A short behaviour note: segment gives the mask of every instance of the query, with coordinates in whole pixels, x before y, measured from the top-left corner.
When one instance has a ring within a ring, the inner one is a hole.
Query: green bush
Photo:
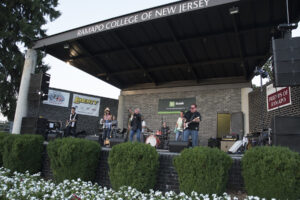
[[[269,199],[273,198],[280,199],[300,199],[300,154],[293,152],[287,148],[281,147],[256,147],[258,148],[253,148],[247,151],[242,159],[242,174],[244,179],[246,191],[247,191],[248,195],[253,195]]]
[[[58,139],[51,141],[48,145],[47,150],[50,160],[50,166],[54,176],[54,178],[57,182],[61,182],[66,179],[77,179],[79,178],[85,181],[92,181],[95,179],[97,166],[98,166],[101,148],[97,142],[83,139],[75,138],[65,138],[63,139]]]
[[[156,177],[157,171],[159,164],[158,158],[159,158],[158,154],[155,148],[145,144],[141,143],[123,143],[113,147],[109,154],[108,162],[109,166],[109,175],[111,184],[114,189],[118,190],[122,186],[131,186],[139,190],[139,191],[148,192],[149,190],[154,188],[156,181]]]
[[[196,147],[191,149],[186,149],[181,152],[181,154],[173,159],[173,163],[178,174],[179,178],[180,190],[190,195],[192,191],[204,194],[222,194],[225,190],[228,178],[229,170],[232,164],[232,159],[225,153],[216,148],[200,147]]]
[[[39,135],[17,135],[11,134],[3,139],[4,144],[3,149],[3,166],[13,171],[21,172],[23,173],[28,170],[31,173],[36,173],[41,171],[42,162],[43,144],[43,137]]]
[[[4,142],[3,142],[5,137],[9,136],[9,134],[8,133],[4,133],[0,132],[0,168],[3,164],[2,157],[3,157],[4,147]]]

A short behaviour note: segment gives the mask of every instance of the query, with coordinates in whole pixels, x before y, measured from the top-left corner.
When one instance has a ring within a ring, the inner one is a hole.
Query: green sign
[[[159,101],[158,110],[158,114],[178,114],[183,110],[188,110],[191,104],[192,104],[196,103],[196,99],[194,96],[193,98],[189,98],[171,99],[160,99]]]

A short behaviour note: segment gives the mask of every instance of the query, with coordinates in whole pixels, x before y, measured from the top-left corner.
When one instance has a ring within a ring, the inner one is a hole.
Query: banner
[[[73,107],[77,108],[76,109],[76,113],[84,115],[94,116],[97,117],[99,116],[100,102],[100,98],[93,97],[76,94],[73,94],[72,108]]]
[[[184,110],[188,110],[191,104],[197,103],[196,102],[196,98],[194,97],[195,98],[190,98],[172,99],[160,99],[159,101],[158,110],[158,114],[175,114],[180,113],[180,111]]]
[[[69,105],[69,103],[70,93],[66,92],[64,92],[57,90],[49,89],[48,96],[48,100],[43,101],[43,104],[53,105],[55,106],[68,107]]]
[[[271,84],[267,86],[266,98],[267,100],[267,110],[270,111],[287,106],[292,104],[291,97],[291,91],[290,87],[281,87],[275,88],[274,89],[273,84]]]

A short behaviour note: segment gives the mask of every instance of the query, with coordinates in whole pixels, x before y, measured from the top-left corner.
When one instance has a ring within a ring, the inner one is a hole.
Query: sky
[[[173,2],[176,0],[148,0],[144,1],[140,0],[115,0],[111,1],[103,0],[87,0],[83,1],[65,0],[60,0],[57,9],[61,12],[61,16],[53,22],[48,22],[43,28],[47,29],[47,34],[50,35],[100,21],[114,17],[149,8]],[[49,55],[43,60],[52,67],[48,72],[51,76],[50,87],[71,90],[77,92],[112,98],[117,99],[120,93],[119,89],[104,82],[96,78]],[[293,32],[293,36],[300,36],[300,27]],[[255,77],[252,82],[257,85],[259,85],[259,77]],[[0,114],[0,121],[6,119]]]

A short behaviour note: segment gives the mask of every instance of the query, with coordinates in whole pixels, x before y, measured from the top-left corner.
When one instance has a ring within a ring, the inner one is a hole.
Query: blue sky
[[[133,12],[176,1],[172,0],[115,0],[111,1],[103,0],[87,0],[83,1],[65,0],[60,0],[59,5],[57,9],[61,11],[61,16],[53,22],[49,22],[45,27],[47,30],[47,34],[50,35],[99,21]],[[49,55],[45,58],[45,62],[51,66],[50,72],[51,76],[50,86],[52,87],[75,91],[84,93],[117,99],[120,93],[119,89],[81,71]],[[297,30],[293,32],[293,36],[300,36],[300,27]],[[253,83],[259,84],[259,79],[254,77]],[[0,113],[0,120],[4,119]]]

